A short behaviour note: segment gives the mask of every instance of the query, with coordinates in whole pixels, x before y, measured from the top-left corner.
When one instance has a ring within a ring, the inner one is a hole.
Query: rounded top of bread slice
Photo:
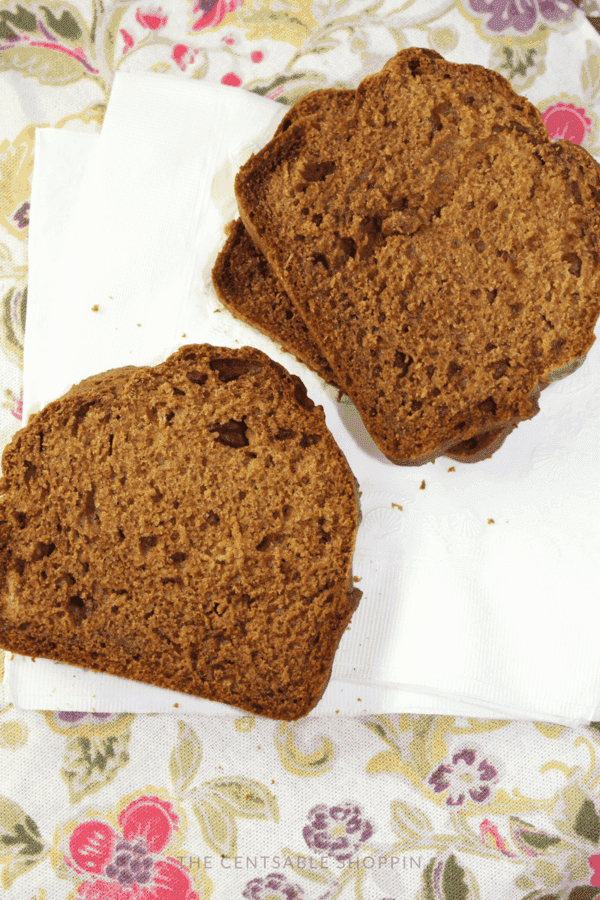
[[[352,586],[351,565],[358,520],[354,478],[325,424],[323,410],[312,403],[301,381],[258,350],[193,345],[184,347],[158,366],[116,370],[88,379],[32,417],[3,452],[0,512],[0,646],[25,655],[44,656],[220,701],[272,718],[293,719],[305,714],[316,704],[327,684],[335,650],[360,595]]]
[[[351,112],[323,122],[302,118],[249,161],[237,176],[236,191],[243,222],[300,309],[315,340],[327,348],[327,358],[382,451],[396,463],[414,464],[433,458],[458,440],[464,441],[486,429],[504,427],[536,414],[539,386],[563,373],[584,357],[594,340],[593,329],[600,310],[599,235],[600,168],[583,148],[550,140],[537,110],[499,75],[480,66],[451,64],[434,52],[412,48],[396,55],[381,71],[360,83]]]

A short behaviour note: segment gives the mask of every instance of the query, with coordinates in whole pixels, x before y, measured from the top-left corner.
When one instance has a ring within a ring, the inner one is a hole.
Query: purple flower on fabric
[[[466,0],[465,5],[470,10],[484,18],[487,30],[498,35],[513,29],[520,34],[530,34],[542,23],[550,24],[572,20],[575,8],[574,4],[568,0]]]
[[[349,860],[373,834],[373,828],[370,822],[363,818],[362,808],[351,802],[345,802],[339,805],[329,807],[325,804],[319,804],[308,811],[309,822],[303,829],[303,838],[310,849],[333,857],[338,861]]]
[[[87,718],[88,722],[98,721],[102,721],[115,716],[115,714],[109,713],[82,712],[76,711],[61,711],[56,713],[56,719],[62,724],[73,723],[82,724],[82,720]]]
[[[428,782],[433,788],[435,793],[441,793],[448,790],[446,805],[458,807],[464,805],[468,797],[476,803],[483,803],[491,797],[492,787],[498,779],[498,770],[486,759],[481,759],[474,749],[464,748],[453,755],[451,761],[439,765],[429,777]]]
[[[17,223],[19,228],[22,229],[29,225],[29,218],[30,202],[28,201],[24,201],[14,215],[13,218]]]
[[[264,878],[260,877],[254,879],[249,882],[242,893],[245,900],[300,900],[301,896],[301,890],[299,886],[290,883],[282,873],[272,873]]]

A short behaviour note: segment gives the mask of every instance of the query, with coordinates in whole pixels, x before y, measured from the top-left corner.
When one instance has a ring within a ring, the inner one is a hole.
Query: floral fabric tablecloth
[[[261,900],[312,900],[338,897],[371,900],[585,900],[600,896],[600,726],[572,728],[549,724],[468,719],[446,716],[372,715],[307,719],[290,724],[244,715],[236,717],[21,711],[6,703],[0,706],[0,883],[7,896],[27,900],[84,897],[88,900],[187,900],[202,898]],[[538,106],[551,137],[568,139],[600,158],[598,119],[600,112],[600,6],[593,0],[574,5],[568,0],[280,0],[163,0],[160,7],[128,0],[3,0],[0,4],[0,440],[3,446],[21,425],[22,358],[27,298],[27,235],[35,129],[49,127],[99,132],[116,70],[168,73],[243,88],[288,104],[321,86],[352,87],[405,46],[432,47],[452,60],[477,62],[499,71]]]

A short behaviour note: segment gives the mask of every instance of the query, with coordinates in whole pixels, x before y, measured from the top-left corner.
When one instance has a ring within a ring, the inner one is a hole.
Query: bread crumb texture
[[[600,168],[582,147],[549,138],[536,107],[514,92],[503,76],[479,66],[448,63],[434,51],[410,48],[393,57],[380,72],[363,80],[348,113],[300,118],[243,166],[235,182],[242,221],[305,320],[310,333],[359,412],[371,436],[390,460],[402,464],[423,464],[457,443],[488,435],[488,456],[515,424],[537,413],[540,388],[578,366],[594,341],[593,330],[600,308],[598,237],[600,233]]]
[[[87,379],[32,418],[3,451],[0,511],[0,646],[18,654],[47,657],[227,703],[261,715],[289,720],[305,715],[319,700],[329,678],[336,646],[362,593],[352,583],[351,563],[357,526],[357,503],[352,473],[326,426],[322,409],[312,403],[302,382],[258,350],[187,345],[158,367],[126,367]]]

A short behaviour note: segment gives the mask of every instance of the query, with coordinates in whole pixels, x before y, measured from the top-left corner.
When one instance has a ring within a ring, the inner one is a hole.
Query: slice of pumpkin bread
[[[246,228],[284,286],[342,385],[357,407],[370,434],[389,459],[400,464],[420,464],[482,433],[502,430],[536,414],[540,385],[568,372],[582,360],[594,341],[593,329],[600,310],[600,275],[597,243],[600,232],[600,168],[583,149],[562,141],[551,143],[537,110],[498,74],[478,66],[451,64],[433,51],[411,48],[396,55],[379,74],[364,79],[347,116],[300,118],[243,166],[236,179],[238,206]]]
[[[333,387],[338,387],[334,374],[326,359],[312,339],[302,317],[271,270],[262,254],[256,250],[242,223],[239,219],[229,227],[228,238],[216,261],[212,274],[213,283],[219,299],[235,316],[260,330],[314,371]],[[323,89],[309,93],[295,103],[286,114],[278,127],[276,135],[283,134],[297,119],[314,115],[321,117],[347,112],[355,97],[355,92],[348,90]]]
[[[229,226],[227,240],[218,257],[212,272],[213,283],[219,298],[233,315],[260,330],[318,374],[329,384],[339,389],[334,373],[312,338],[304,321],[260,251],[256,249],[240,219]],[[356,93],[352,91],[325,89],[307,94],[293,106],[282,120],[276,134],[284,133],[296,120],[308,115],[322,116],[348,111]],[[501,445],[513,426],[488,431],[481,437],[474,436],[467,441],[460,441],[446,450],[446,455],[461,462],[472,462],[487,458]]]
[[[318,701],[328,683],[335,649],[361,595],[352,585],[351,568],[357,522],[355,482],[344,457],[326,427],[323,411],[309,400],[302,382],[258,350],[193,345],[182,348],[158,367],[130,367],[89,378],[34,416],[3,451],[0,514],[0,647],[25,655],[46,657],[228,703],[257,714],[289,720],[305,715]]]
[[[312,339],[303,318],[289,298],[283,287],[272,271],[264,257],[255,247],[240,219],[229,226],[228,238],[218,257],[212,272],[212,278],[216,293],[223,304],[235,317],[257,328],[314,371],[328,383],[339,389],[334,373],[323,355]]]

